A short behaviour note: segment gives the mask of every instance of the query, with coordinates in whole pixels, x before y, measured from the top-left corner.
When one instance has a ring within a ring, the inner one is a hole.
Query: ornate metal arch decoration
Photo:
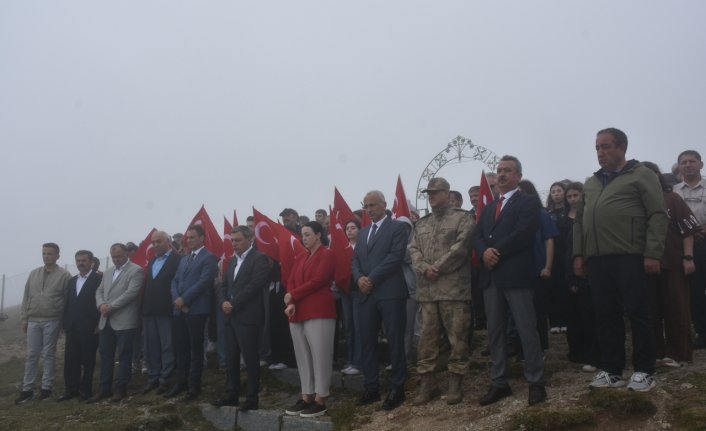
[[[428,164],[420,176],[417,187],[415,205],[418,209],[420,208],[419,201],[422,200],[426,202],[426,197],[422,192],[431,178],[435,177],[438,172],[445,166],[450,163],[462,163],[467,160],[479,161],[486,165],[491,172],[495,172],[499,161],[499,156],[487,148],[474,144],[470,139],[460,136],[458,136],[447,144],[446,148],[437,154]],[[425,208],[428,208],[425,203]]]

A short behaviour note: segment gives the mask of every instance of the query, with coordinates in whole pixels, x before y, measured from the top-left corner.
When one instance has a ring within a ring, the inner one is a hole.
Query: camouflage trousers
[[[448,371],[457,374],[465,374],[469,366],[470,349],[468,337],[471,319],[471,305],[469,301],[437,301],[435,302],[421,302],[420,331],[418,350],[417,373],[423,374],[435,371],[439,350],[441,333],[446,332],[451,348],[448,360]]]

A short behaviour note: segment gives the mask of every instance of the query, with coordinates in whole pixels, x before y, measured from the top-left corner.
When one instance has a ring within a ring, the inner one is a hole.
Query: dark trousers
[[[570,292],[569,297],[567,311],[568,320],[567,323],[567,341],[569,349],[568,358],[572,362],[591,365],[597,367],[599,363],[599,349],[596,334],[596,329],[595,314],[593,306],[591,291],[587,282],[583,280],[577,283],[578,292]]]
[[[281,287],[278,291],[272,290],[269,292],[270,298],[269,303],[270,311],[269,315],[270,323],[269,327],[271,348],[270,357],[270,362],[274,364],[283,363],[290,367],[296,367],[296,362],[291,334],[289,324],[287,317],[284,313],[284,299],[285,291]]]
[[[633,371],[653,374],[655,365],[655,346],[650,299],[647,282],[647,277],[644,271],[644,260],[643,256],[625,255],[613,255],[588,258],[587,265],[589,282],[591,287],[594,308],[596,313],[597,333],[600,352],[599,368],[612,374],[621,375],[626,363],[625,352],[625,331],[623,315],[626,314],[631,323],[633,347]]]
[[[377,300],[371,295],[366,295],[354,290],[354,300],[357,304],[357,317],[360,323],[361,345],[361,359],[365,380],[364,385],[366,390],[379,392],[379,362],[377,354],[377,338],[382,323],[388,342],[389,355],[392,368],[390,378],[390,390],[403,389],[406,378],[406,360],[404,344],[404,336],[406,317],[406,298],[401,299]]]
[[[102,330],[101,329],[99,340],[99,351],[101,359],[100,384],[100,388],[101,392],[110,392],[113,378],[113,370],[116,351],[117,352],[119,364],[116,382],[116,388],[125,389],[131,378],[132,374],[132,364],[133,346],[136,329],[118,330],[114,330],[110,324],[109,318]]]
[[[258,399],[260,376],[259,356],[260,332],[262,325],[252,325],[237,323],[230,323],[227,317],[226,322],[222,328],[225,343],[227,379],[225,392],[227,397],[232,397],[237,398],[240,386],[240,360],[241,354],[244,359],[247,373],[247,392],[246,397],[247,401],[257,404]]]
[[[695,272],[689,276],[690,299],[691,315],[692,322],[696,333],[699,337],[706,337],[706,296],[705,292],[706,286],[706,240],[694,244],[694,254]]]
[[[649,276],[649,282],[652,300],[652,308],[654,312],[654,331],[656,346],[656,353],[658,358],[668,357],[677,361],[692,361],[693,349],[691,337],[691,330],[689,298],[689,290],[687,280],[683,270],[671,270],[662,268],[661,273]]]
[[[184,313],[174,317],[174,342],[176,357],[176,368],[177,384],[188,384],[189,390],[193,392],[200,392],[202,374],[204,362],[204,336],[205,326],[208,315],[193,315]]]
[[[84,331],[73,329],[66,332],[64,369],[65,392],[68,394],[80,394],[85,397],[90,397],[92,394],[92,387],[93,377],[96,361],[96,355],[98,347],[98,335],[91,331]]]
[[[533,302],[535,311],[536,323],[540,344],[542,350],[549,350],[548,325],[548,312],[547,312],[550,301],[550,297],[551,279],[541,279],[540,277],[536,277],[534,284]]]

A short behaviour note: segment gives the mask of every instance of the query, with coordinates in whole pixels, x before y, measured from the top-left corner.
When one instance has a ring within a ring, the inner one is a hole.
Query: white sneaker
[[[626,382],[622,378],[622,376],[618,375],[612,375],[607,372],[603,371],[599,371],[594,377],[592,381],[589,385],[589,389],[598,388],[615,388],[625,386]]]
[[[640,392],[646,392],[656,386],[656,383],[651,375],[649,375],[643,372],[634,372],[630,379],[630,382],[627,386],[628,390]]]
[[[350,375],[357,375],[361,374],[361,371],[360,370],[356,368],[351,366],[341,371],[343,374]]]
[[[392,369],[392,365],[390,364],[386,366],[385,369],[387,371],[391,371]]]
[[[558,327],[551,327],[549,332],[552,334],[559,334],[561,331],[562,330]]]
[[[275,363],[277,364],[273,364],[268,367],[271,370],[282,370],[288,368],[286,364],[282,363]]]
[[[596,372],[597,370],[597,368],[596,367],[589,364],[585,364],[587,365],[583,365],[581,369],[583,372],[592,373]]]

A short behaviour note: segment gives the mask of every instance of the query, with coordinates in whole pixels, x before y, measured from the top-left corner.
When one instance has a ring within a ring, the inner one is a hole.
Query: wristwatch
[[[693,255],[684,255],[683,258],[683,260],[689,261],[693,261]]]

